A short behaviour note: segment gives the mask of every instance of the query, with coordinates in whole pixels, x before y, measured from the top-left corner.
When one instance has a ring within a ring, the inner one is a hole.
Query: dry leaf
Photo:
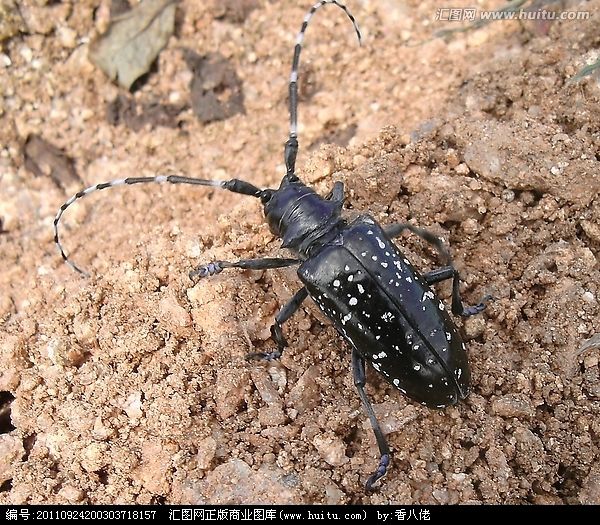
[[[31,133],[27,138],[23,147],[24,163],[26,168],[36,176],[49,176],[57,186],[63,189],[74,183],[81,184],[82,182],[74,166],[73,160],[60,149],[39,136]]]
[[[103,70],[112,79],[128,90],[137,79],[148,71],[161,50],[165,47],[174,30],[176,0],[145,0],[131,10],[118,16],[112,20],[107,31],[90,45],[89,55],[92,62]]]
[[[209,53],[203,57],[188,49],[184,54],[186,62],[194,74],[190,85],[191,93],[191,105],[195,114],[202,123],[207,123],[227,119],[238,113],[244,113],[244,99],[241,79],[237,75],[234,65],[218,53]]]

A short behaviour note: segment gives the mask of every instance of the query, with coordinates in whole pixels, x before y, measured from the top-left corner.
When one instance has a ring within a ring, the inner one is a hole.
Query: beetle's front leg
[[[340,181],[336,181],[331,191],[325,198],[334,202],[343,203],[344,199],[344,183]]]
[[[236,268],[256,270],[260,270],[280,268],[291,266],[302,262],[298,259],[278,258],[262,258],[260,259],[243,259],[235,262],[223,261],[214,261],[205,265],[202,265],[189,272],[189,278],[194,281],[197,279],[208,277],[219,273],[226,268]]]
[[[264,360],[271,361],[280,358],[283,351],[287,344],[282,331],[282,326],[299,308],[303,301],[307,298],[308,294],[307,288],[303,287],[284,305],[276,316],[275,321],[271,328],[272,337],[278,347],[276,351],[268,353],[253,353],[246,355],[247,359],[252,359],[256,358]]]

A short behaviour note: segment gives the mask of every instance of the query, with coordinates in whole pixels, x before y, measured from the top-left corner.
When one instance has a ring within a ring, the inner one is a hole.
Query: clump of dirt
[[[406,220],[435,232],[448,242],[462,276],[464,297],[473,304],[489,292],[497,298],[481,316],[462,322],[472,366],[473,392],[463,404],[436,412],[411,402],[369,370],[368,391],[393,450],[393,464],[378,493],[366,495],[363,484],[378,462],[376,445],[352,382],[348,350],[326,319],[308,301],[284,327],[289,346],[280,361],[267,364],[248,363],[246,353],[274,349],[269,330],[275,312],[300,287],[292,269],[267,272],[227,271],[193,285],[186,276],[193,266],[213,260],[273,256],[283,252],[262,219],[259,202],[222,192],[181,186],[138,186],[92,195],[65,215],[64,242],[74,260],[92,274],[85,280],[62,263],[52,244],[52,219],[67,195],[50,178],[29,173],[22,158],[23,141],[33,133],[63,151],[87,185],[127,175],[140,176],[174,171],[204,178],[242,177],[262,186],[275,186],[281,176],[287,121],[286,88],[294,36],[305,12],[293,2],[261,3],[234,23],[195,2],[180,2],[178,34],[160,56],[157,71],[132,96],[139,108],[154,100],[187,108],[178,115],[178,127],[114,125],[106,121],[105,108],[120,93],[86,58],[87,44],[99,29],[94,24],[95,1],[61,2],[67,8],[24,1],[28,31],[5,42],[2,80],[0,212],[6,232],[0,236],[0,407],[2,417],[0,503],[49,503],[600,503],[599,251],[600,247],[600,86],[594,77],[573,86],[566,83],[598,49],[599,20],[555,22],[541,37],[524,24],[501,22],[450,41],[424,41],[433,30],[435,3],[387,2],[352,8],[365,33],[365,47],[355,49],[348,21],[332,8],[320,11],[309,31],[300,71],[309,63],[319,88],[301,103],[298,175],[325,195],[336,179],[345,182],[347,216],[368,211],[383,224]],[[243,85],[245,113],[204,126],[189,109],[190,72],[179,49],[192,48],[202,55],[218,50],[235,68]],[[432,251],[408,234],[397,240],[413,263],[424,271],[436,267]],[[306,149],[336,128],[353,130],[347,146],[324,145],[309,155]],[[598,9],[597,0],[568,8]],[[447,302],[450,289],[443,283],[438,292]],[[44,8],[57,14],[42,24]]]

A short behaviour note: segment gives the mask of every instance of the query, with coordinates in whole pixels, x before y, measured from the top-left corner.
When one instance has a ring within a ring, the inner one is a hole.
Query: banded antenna
[[[72,261],[66,253],[60,239],[59,230],[59,224],[65,211],[75,202],[94,192],[118,186],[148,183],[164,183],[200,185],[224,189],[232,192],[251,196],[259,198],[268,196],[273,190],[263,190],[247,182],[238,179],[224,180],[212,180],[173,175],[161,175],[153,177],[132,177],[113,180],[94,185],[80,191],[67,200],[58,210],[53,223],[55,245],[63,260],[74,270],[84,276],[89,277],[88,273]],[[298,149],[297,134],[297,121],[298,91],[297,87],[299,60],[305,33],[310,19],[319,8],[327,4],[334,4],[343,10],[352,22],[360,44],[361,40],[361,33],[354,17],[345,5],[335,0],[319,0],[306,14],[295,44],[289,88],[290,130],[289,138],[285,147],[285,156],[287,172],[287,176],[293,175],[295,167],[295,160]]]

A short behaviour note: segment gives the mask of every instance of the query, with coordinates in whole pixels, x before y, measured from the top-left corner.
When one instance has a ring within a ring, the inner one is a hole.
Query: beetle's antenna
[[[65,202],[60,208],[54,220],[54,242],[63,260],[73,269],[84,276],[88,277],[90,275],[71,261],[65,252],[59,236],[59,223],[65,211],[69,207],[76,201],[94,192],[116,186],[146,183],[157,183],[188,184],[214,187],[224,189],[232,192],[255,197],[260,198],[266,193],[270,192],[270,190],[263,190],[247,182],[237,179],[225,180],[211,180],[172,175],[161,175],[153,177],[133,177],[122,179],[117,179],[92,186],[78,192]]]
[[[312,6],[305,16],[303,23],[297,37],[294,52],[290,77],[289,90],[290,130],[288,142],[286,142],[284,155],[285,159],[287,175],[293,175],[295,171],[295,162],[298,149],[297,133],[298,81],[298,76],[299,60],[305,33],[309,22],[315,12],[321,7],[326,4],[334,4],[343,10],[353,24],[360,46],[362,37],[357,23],[354,17],[345,5],[335,0],[321,0]]]

